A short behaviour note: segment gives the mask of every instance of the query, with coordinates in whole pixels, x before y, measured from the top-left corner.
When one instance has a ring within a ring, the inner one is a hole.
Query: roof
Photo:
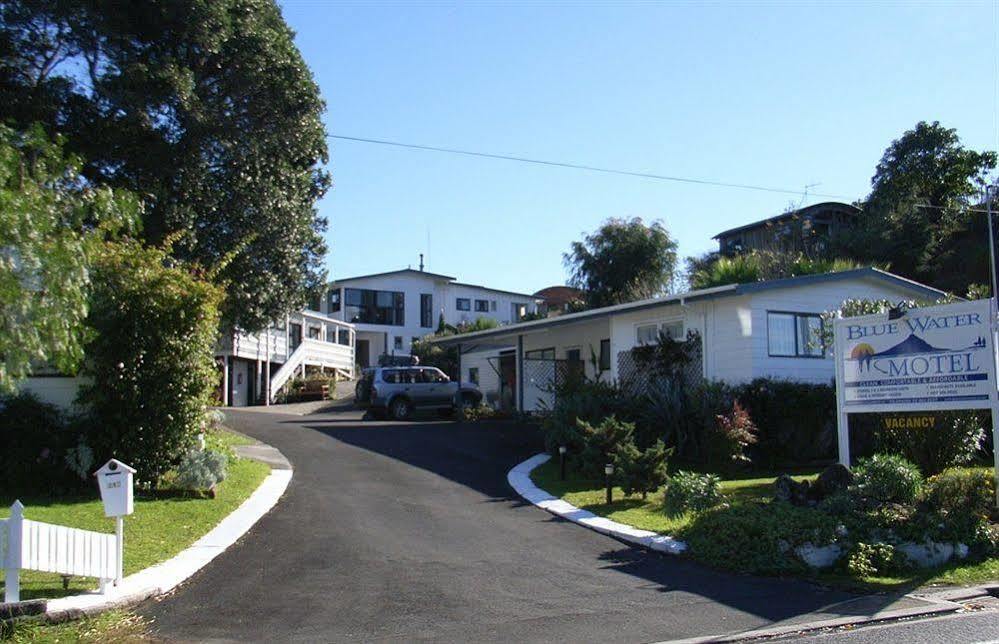
[[[732,284],[680,293],[558,316],[509,325],[483,331],[442,337],[430,341],[445,346],[535,330],[610,316],[616,314],[642,310],[670,304],[758,293],[762,291],[809,285],[827,282],[863,278],[872,278],[882,280],[929,297],[937,298],[947,295],[945,292],[882,270],[871,267],[831,273],[808,275],[744,284]]]
[[[543,299],[549,302],[556,302],[560,303],[583,299],[583,294],[582,290],[577,288],[563,285],[555,285],[540,290],[534,293],[534,297]]]
[[[455,277],[408,268],[403,269],[378,273],[335,279],[330,283],[333,284],[362,279],[407,273],[414,273],[448,281],[455,281]]]
[[[813,214],[823,210],[838,210],[842,212],[855,215],[861,213],[860,209],[853,205],[841,202],[821,202],[796,210],[782,213],[778,215],[723,231],[715,235],[712,239],[716,239],[746,230],[762,226],[773,224],[786,219]]]
[[[498,289],[490,287],[454,281],[451,283],[455,286],[461,286],[470,288],[474,288],[521,297],[525,298],[531,301],[539,299],[535,295]]]

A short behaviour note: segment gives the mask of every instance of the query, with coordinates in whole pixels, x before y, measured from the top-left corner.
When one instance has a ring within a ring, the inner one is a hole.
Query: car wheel
[[[477,406],[477,402],[474,396],[469,394],[461,395],[460,404],[462,409],[473,408]]]
[[[402,398],[397,398],[390,404],[390,413],[393,419],[401,421],[408,419],[412,412],[412,405],[409,400]]]

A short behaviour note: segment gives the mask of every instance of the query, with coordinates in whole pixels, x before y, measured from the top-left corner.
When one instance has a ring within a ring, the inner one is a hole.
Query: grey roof
[[[839,210],[845,213],[858,214],[862,211],[855,206],[842,202],[822,202],[792,211],[783,213],[764,219],[732,228],[721,232],[711,238],[716,239],[746,230],[769,224],[775,223],[782,220],[809,214],[813,212],[826,209],[833,210]]]
[[[455,281],[451,283],[455,286],[460,286],[485,290],[493,292],[516,296],[525,298],[530,301],[536,301],[542,299],[535,296],[535,295],[498,289],[486,286],[464,283]]]
[[[329,283],[334,284],[362,279],[392,275],[406,273],[416,273],[439,279],[454,281],[456,277],[424,271],[408,268],[371,274],[335,279]]]
[[[494,337],[526,332],[541,328],[547,328],[609,316],[617,313],[638,311],[678,302],[686,302],[757,293],[762,291],[800,286],[856,278],[873,278],[885,281],[928,297],[937,298],[945,296],[945,292],[876,268],[870,267],[831,273],[808,275],[744,284],[732,284],[669,295],[548,318],[509,325],[483,331],[437,338],[431,342],[446,346]]]

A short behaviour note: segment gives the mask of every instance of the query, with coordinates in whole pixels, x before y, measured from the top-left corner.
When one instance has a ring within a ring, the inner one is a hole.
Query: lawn
[[[170,558],[183,550],[209,531],[247,499],[271,472],[267,466],[259,462],[231,457],[227,477],[218,487],[216,499],[204,498],[165,489],[154,495],[135,490],[135,513],[125,518],[125,550],[124,573],[131,574]],[[101,501],[95,487],[93,494],[72,498],[22,497],[26,518],[100,532],[114,533],[114,520],[104,517]],[[61,575],[24,570],[21,574],[21,599],[52,598],[95,588],[98,580],[74,576],[64,589]],[[245,436],[223,430],[210,436],[209,443],[226,447],[253,441]],[[9,507],[15,499],[0,495],[0,518],[9,515]]]
[[[7,627],[6,631],[0,625],[0,639],[17,644],[54,644],[58,643],[79,644],[94,644],[106,642],[124,642],[153,641],[149,634],[150,624],[143,618],[127,611],[112,610],[98,615],[58,624],[50,624],[37,620],[20,620]]]
[[[583,479],[570,470],[565,481],[559,480],[558,460],[554,459],[533,470],[530,476],[537,486],[577,507],[631,526],[670,535],[689,525],[693,517],[690,513],[674,517],[667,516],[663,508],[662,491],[652,494],[644,501],[638,496],[626,497],[620,488],[613,488],[613,502],[609,505],[605,504],[605,490],[603,481]],[[815,580],[840,586],[864,590],[885,590],[926,585],[970,585],[999,579],[999,559],[992,558],[981,562],[949,564],[941,568],[915,571],[903,577],[866,577],[861,579],[851,578],[841,573],[827,572],[808,575]],[[772,498],[775,475],[750,474],[743,478],[734,478],[722,481],[720,489],[732,507],[754,501],[766,501]],[[818,472],[805,470],[792,473],[797,480],[814,479]],[[696,553],[690,553],[693,558],[697,558]]]

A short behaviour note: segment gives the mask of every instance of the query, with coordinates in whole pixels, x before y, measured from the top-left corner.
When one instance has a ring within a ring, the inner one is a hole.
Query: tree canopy
[[[144,201],[143,235],[154,246],[177,233],[173,255],[215,269],[227,288],[222,323],[254,331],[286,311],[304,304],[310,292],[324,284],[325,222],[314,207],[331,183],[322,165],[328,159],[325,132],[320,116],[325,106],[274,0],[175,0],[167,2],[61,1],[18,0],[0,3],[0,119],[24,128],[37,121],[51,133],[64,134],[67,149],[85,159],[81,174],[90,182],[131,190]]]
[[[33,366],[48,364],[68,374],[76,370],[82,358],[92,261],[108,235],[131,229],[139,211],[138,199],[125,192],[87,186],[79,177],[79,161],[65,156],[58,142],[52,143],[38,127],[22,133],[0,125],[0,303],[0,393],[13,391],[16,382],[29,374]]]
[[[565,265],[570,271],[569,285],[583,290],[589,307],[600,307],[653,297],[668,292],[675,276],[677,257],[677,244],[663,224],[656,220],[647,226],[640,217],[629,220],[613,218],[605,221],[597,231],[572,244],[569,252],[564,254]]]
[[[837,252],[861,261],[888,262],[893,272],[949,291],[964,293],[972,283],[989,283],[987,222],[985,215],[974,210],[983,203],[983,192],[990,171],[996,168],[996,154],[992,152],[976,152],[962,146],[956,130],[941,126],[939,122],[919,122],[887,148],[872,177],[872,190],[864,201],[860,224],[853,232],[841,238]]]

